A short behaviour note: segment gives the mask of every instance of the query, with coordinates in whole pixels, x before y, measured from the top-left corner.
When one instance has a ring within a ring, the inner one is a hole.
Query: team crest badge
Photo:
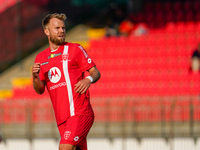
[[[62,53],[62,58],[65,62],[67,60],[69,55],[64,53],[63,55]]]
[[[70,137],[71,133],[70,131],[66,131],[64,134],[64,139],[66,140]]]

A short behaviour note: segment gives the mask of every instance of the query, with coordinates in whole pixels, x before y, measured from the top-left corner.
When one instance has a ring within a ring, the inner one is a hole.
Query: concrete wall
[[[132,138],[120,139],[122,138],[117,138],[110,140],[106,138],[94,138],[90,139],[89,137],[88,142],[88,150],[200,150],[200,138],[197,139],[196,142],[191,138],[177,138],[166,141],[165,139],[161,138],[144,138],[139,141],[136,139]],[[6,143],[2,142],[0,145],[0,150],[44,150],[42,149],[51,150],[58,150],[58,146],[59,142],[58,140],[50,139],[35,139],[30,142],[29,140],[25,139],[10,139],[6,141]]]

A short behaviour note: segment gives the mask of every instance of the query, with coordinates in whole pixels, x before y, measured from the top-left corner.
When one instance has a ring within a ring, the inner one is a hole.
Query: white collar
[[[51,52],[54,52],[58,50],[56,48],[55,50],[51,50]]]

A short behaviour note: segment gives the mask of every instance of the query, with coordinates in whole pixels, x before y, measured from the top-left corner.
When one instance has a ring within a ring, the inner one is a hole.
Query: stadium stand
[[[200,85],[200,78],[199,73],[189,73],[190,63],[190,58],[193,50],[200,41],[200,16],[193,14],[199,11],[196,5],[200,5],[199,1],[179,3],[181,2],[163,2],[157,1],[154,6],[152,3],[146,3],[144,11],[135,16],[136,23],[144,23],[148,26],[149,30],[148,34],[136,37],[132,35],[128,37],[101,37],[105,34],[104,29],[97,30],[93,29],[87,29],[86,33],[89,41],[84,43],[89,55],[94,59],[96,64],[102,75],[101,79],[95,86],[91,86],[90,90],[92,98],[91,102],[94,108],[97,123],[107,122],[116,123],[124,122],[135,123],[171,123],[171,121],[182,123],[193,121],[200,122],[200,107],[199,103]],[[50,123],[54,121],[53,113],[47,113],[52,112],[49,97],[47,92],[41,96],[35,93],[32,87],[30,75],[26,78],[18,78],[13,80],[12,89],[12,94],[4,95],[0,103],[0,115],[4,116],[1,121],[10,124],[14,122],[19,123],[26,122],[29,114],[24,112],[31,107],[31,120],[34,124],[41,123]],[[152,20],[156,13],[158,15],[153,23]],[[14,111],[16,115],[11,115]],[[173,7],[173,13],[170,11]],[[174,13],[178,14],[175,17]]]
[[[1,0],[0,3],[0,13],[4,11],[8,8],[16,4],[18,2],[15,0],[7,0],[6,2],[3,0]],[[18,0],[19,3],[21,0]]]
[[[111,112],[111,120],[123,120],[123,116],[116,115],[115,106],[116,104],[116,110],[127,102],[117,98],[118,97],[151,96],[181,96],[186,97],[191,95],[198,96],[200,91],[199,79],[199,75],[189,73],[191,51],[197,42],[191,43],[183,40],[181,44],[188,44],[187,50],[184,46],[178,49],[179,42],[184,38],[180,36],[175,37],[176,42],[171,41],[165,41],[166,37],[161,35],[167,34],[166,28],[165,30],[161,33],[152,32],[144,37],[131,37],[127,39],[120,37],[103,38],[100,40],[91,40],[90,47],[88,50],[90,55],[95,60],[98,67],[102,74],[102,78],[95,86],[91,88],[92,97],[97,98],[102,98],[106,97],[110,98],[108,104],[113,107],[113,115]],[[13,80],[13,97],[9,100],[28,99],[48,99],[48,94],[47,92],[42,96],[35,93],[32,87],[30,79],[18,79]],[[157,100],[152,102],[145,98],[141,103],[135,102],[136,105],[141,109],[143,104],[145,106],[158,107],[158,110],[151,110],[152,117],[146,117],[151,121],[155,120],[159,121],[161,117],[153,114],[158,114],[157,111],[160,112],[159,108],[161,101]],[[190,105],[184,105],[189,103],[189,100],[184,101],[184,97],[182,101],[175,104],[178,106],[180,105],[184,107]],[[189,120],[189,110],[183,114],[182,118]],[[144,116],[142,110],[139,110],[137,120],[144,120],[139,116]],[[187,30],[186,25],[185,23],[183,28]],[[166,116],[166,120],[168,120],[170,116]],[[195,36],[195,32],[192,33],[192,36]],[[121,118],[121,119],[114,118],[117,116]],[[158,43],[156,36],[159,41],[163,41]],[[139,46],[141,42],[143,46]],[[164,48],[167,44],[168,48]],[[19,86],[23,83],[23,87]],[[183,34],[186,35],[186,30]],[[96,106],[95,102],[91,101]],[[158,39],[159,36],[162,39]],[[119,101],[115,101],[116,98]]]

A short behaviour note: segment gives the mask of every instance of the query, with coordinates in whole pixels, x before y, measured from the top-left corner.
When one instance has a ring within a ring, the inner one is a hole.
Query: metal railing
[[[123,137],[133,137],[139,139],[145,137],[161,137],[166,139],[176,137],[191,137],[195,139],[200,137],[200,100],[198,96],[179,96],[174,97],[131,97],[127,98],[123,97],[109,98],[93,98],[91,102],[93,106],[95,114],[95,122],[89,134],[89,137],[104,137],[108,138]],[[51,102],[48,100],[20,100],[0,101],[0,131],[4,139],[13,138],[26,138],[30,139],[37,138],[59,138],[58,130],[57,129]]]

